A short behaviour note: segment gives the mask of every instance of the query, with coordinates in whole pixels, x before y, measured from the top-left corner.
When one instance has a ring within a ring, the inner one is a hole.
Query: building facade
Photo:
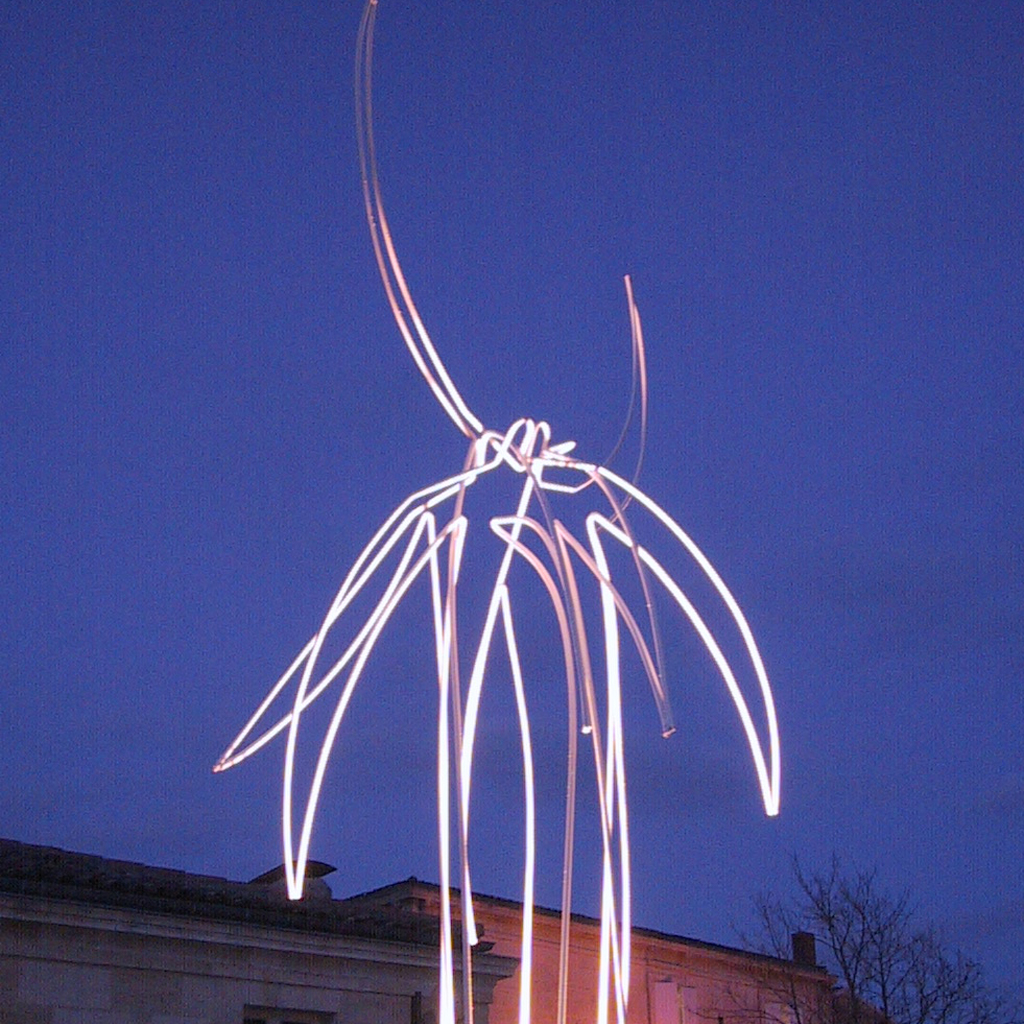
[[[438,927],[429,916],[396,908],[354,907],[333,898],[322,876],[332,869],[314,864],[306,900],[289,902],[280,870],[243,883],[0,840],[0,1024],[323,1024],[430,1024],[436,1002]],[[486,1024],[494,984],[513,975],[518,962],[484,952],[474,965],[477,1019]]]
[[[412,879],[348,899],[334,899],[323,877],[333,869],[314,863],[307,875],[307,898],[288,902],[281,868],[244,883],[0,840],[0,1024],[393,1024],[435,1024],[437,1003],[438,887]],[[786,989],[810,1000],[831,990],[831,979],[821,968],[635,928],[628,1024],[783,1024],[793,1021],[778,993]],[[482,896],[475,903],[484,938],[472,959],[476,1024],[514,1024],[518,1014],[519,904]],[[569,1024],[591,1024],[594,1018],[599,921],[574,916],[570,952],[573,982],[567,1017]],[[555,1020],[559,923],[556,912],[539,911],[535,925],[533,1007],[537,1023]]]
[[[675,935],[634,927],[632,934],[632,958],[627,1024],[811,1024],[831,997],[833,978],[815,964],[814,937],[802,932],[794,937],[794,960],[787,960]],[[592,1024],[596,1014],[600,921],[574,914],[570,927],[567,1024]],[[532,1006],[535,1022],[554,1022],[557,998],[561,916],[555,911],[537,908],[534,922]],[[474,911],[489,949],[505,958],[518,960],[521,935],[521,904],[487,896],[474,896]],[[349,905],[438,914],[439,888],[412,878],[350,899]],[[513,1024],[518,1020],[518,973],[494,988],[490,1022]]]

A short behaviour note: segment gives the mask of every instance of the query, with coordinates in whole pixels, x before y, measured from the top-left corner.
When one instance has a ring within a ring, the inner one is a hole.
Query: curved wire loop
[[[461,432],[472,439],[483,434],[483,425],[467,406],[448,374],[426,330],[405,280],[394,246],[381,195],[373,130],[372,81],[373,39],[377,5],[376,0],[367,0],[357,38],[355,82],[355,100],[358,146],[366,215],[378,268],[395,322],[417,367],[439,402]]]

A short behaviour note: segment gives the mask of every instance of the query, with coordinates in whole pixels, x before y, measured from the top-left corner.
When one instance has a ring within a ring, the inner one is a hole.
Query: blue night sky
[[[544,8],[495,0],[443,5],[381,0],[375,72],[382,187],[403,265],[422,313],[459,387],[489,427],[531,414],[599,462],[615,443],[629,396],[629,337],[621,275],[631,273],[646,333],[650,377],[650,441],[640,485],[677,517],[715,563],[749,616],[773,683],[783,738],[782,816],[765,819],[740,728],[724,689],[668,602],[659,608],[678,734],[663,742],[646,682],[634,677],[627,727],[638,924],[734,944],[755,890],[787,888],[792,854],[813,870],[833,855],[913,893],[922,912],[1019,995],[1024,954],[1024,612],[1021,513],[1024,503],[1023,20],[1017,3],[620,3],[574,0]],[[314,629],[360,548],[403,496],[462,467],[464,444],[415,371],[386,308],[363,217],[350,97],[359,3],[37,3],[9,0],[0,26],[0,340],[0,618],[0,835],[244,880],[279,863],[280,743],[225,776],[209,768]],[[426,589],[416,589],[380,641],[334,759],[311,855],[339,867],[331,882],[340,896],[413,875],[435,881],[434,720]],[[485,700],[473,865],[478,889],[514,898],[520,890],[520,787],[513,706],[500,672]],[[523,571],[519,626],[543,767],[540,902],[557,903],[564,694],[552,622]],[[513,509],[501,486],[470,509],[470,548],[494,553],[486,517]],[[581,852],[578,910],[596,911],[596,857]]]

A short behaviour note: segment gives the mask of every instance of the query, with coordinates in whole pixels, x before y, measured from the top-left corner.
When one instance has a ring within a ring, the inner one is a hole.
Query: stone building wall
[[[332,869],[313,863],[306,900],[287,901],[278,869],[246,884],[0,840],[0,1024],[436,1024],[439,887],[411,879],[349,899],[335,900],[321,876]],[[627,1024],[794,1024],[789,1007],[823,1005],[833,981],[821,968],[635,927],[632,945],[632,976]],[[474,904],[484,941],[473,955],[475,1024],[515,1024],[518,1018],[521,906],[512,901],[480,896]],[[568,1024],[593,1024],[597,1004],[599,921],[574,916],[571,928]],[[560,923],[556,912],[538,909],[534,926],[533,1020],[545,1024],[556,1017]],[[813,1013],[801,1014],[801,1024],[816,1019]]]
[[[803,1022],[816,1020],[815,1010],[830,998],[833,979],[820,967],[635,927],[632,936],[632,969],[627,1024],[792,1024],[790,1007],[794,999],[809,1011],[801,1015]],[[596,1014],[600,922],[574,914],[570,929],[568,1024],[592,1024]],[[554,1021],[557,1002],[560,918],[554,911],[537,909],[534,925],[532,1002],[535,1021]],[[477,895],[473,910],[494,953],[518,961],[521,929],[521,906],[516,902]],[[415,906],[425,911],[437,913],[438,888],[412,879],[355,898],[349,903],[398,908]],[[513,1024],[518,1020],[519,973],[495,989],[490,1024]]]
[[[298,904],[285,902],[273,885],[231,882],[0,841],[0,1024],[316,1024],[432,1024],[437,988],[437,929],[431,918],[402,911],[356,912],[327,894]],[[475,966],[478,1022],[488,1024],[488,1010],[495,983],[513,972],[516,962],[485,954]]]

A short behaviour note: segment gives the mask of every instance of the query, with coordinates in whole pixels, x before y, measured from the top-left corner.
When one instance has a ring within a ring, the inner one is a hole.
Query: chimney
[[[812,933],[802,931],[793,933],[791,937],[792,947],[792,958],[793,962],[802,966],[817,967],[815,937]]]
[[[328,883],[324,881],[324,876],[334,872],[336,868],[322,862],[309,860],[306,864],[302,902],[331,902],[333,895]],[[283,864],[251,880],[248,884],[262,887],[267,896],[276,901],[290,902],[287,889],[285,867]]]

